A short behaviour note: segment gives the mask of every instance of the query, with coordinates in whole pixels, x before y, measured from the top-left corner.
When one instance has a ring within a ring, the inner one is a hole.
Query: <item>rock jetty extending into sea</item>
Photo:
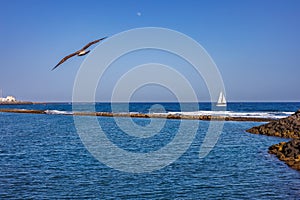
[[[275,120],[275,119],[270,118],[266,118],[244,117],[232,117],[228,116],[210,115],[187,115],[164,113],[129,113],[131,112],[126,113],[122,113],[102,112],[53,112],[46,110],[36,110],[16,109],[0,109],[0,112],[18,113],[43,114],[54,114],[67,115],[88,116],[92,116],[113,117],[122,117],[143,118],[156,118],[177,119],[195,120],[214,121],[243,121],[264,122],[269,122]]]
[[[276,154],[277,158],[285,162],[289,166],[295,169],[300,171],[300,110],[295,112],[295,113],[288,117],[281,119],[259,126],[257,126],[247,130],[247,132],[257,134],[261,134],[269,136],[275,136],[285,138],[292,138],[292,140],[288,142],[282,142],[278,144],[272,145],[269,149],[269,154]]]
[[[286,138],[300,138],[300,109],[296,112],[288,117],[273,121],[267,124],[261,125],[262,126],[257,126],[247,130],[247,132],[257,134],[261,134],[270,136],[274,136]]]

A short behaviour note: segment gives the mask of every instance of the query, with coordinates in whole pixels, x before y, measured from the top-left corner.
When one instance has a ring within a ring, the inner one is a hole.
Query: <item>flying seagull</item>
[[[108,37],[104,37],[104,38],[99,39],[91,42],[86,45],[81,49],[65,57],[53,68],[51,69],[54,70],[56,68],[68,59],[76,55],[78,56],[82,56],[87,54],[91,51],[90,50],[86,51],[86,49],[92,45],[101,41],[102,40],[106,39]]]

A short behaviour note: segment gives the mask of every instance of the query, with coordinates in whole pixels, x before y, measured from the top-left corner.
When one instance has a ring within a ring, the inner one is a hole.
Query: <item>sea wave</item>
[[[72,115],[73,113],[74,112],[67,111],[53,110],[45,110],[45,113],[48,114],[63,115]]]
[[[171,115],[176,116],[217,116],[228,117],[255,118],[278,119],[287,117],[293,114],[294,112],[283,111],[273,112],[257,111],[253,112],[233,111],[211,111],[201,110],[199,111],[195,111],[183,112],[179,111],[165,112],[154,112],[150,113],[132,112],[117,112],[113,113],[107,112],[103,112],[104,114],[106,113],[109,115],[104,115],[102,116],[119,115],[137,115],[139,114],[144,115],[151,114],[151,116],[157,115],[162,117],[165,116]],[[59,115],[86,115],[92,113],[82,111],[81,112],[58,110],[37,110],[17,109],[2,109],[1,112],[14,112],[35,113],[42,114],[42,113],[46,114]],[[96,114],[98,114],[96,112],[91,114]]]
[[[204,115],[219,116],[238,117],[242,117],[261,118],[271,118],[278,119],[286,117],[294,113],[295,112],[243,112],[225,111],[196,111],[192,112],[168,112],[168,114],[177,115],[185,115],[200,116]]]

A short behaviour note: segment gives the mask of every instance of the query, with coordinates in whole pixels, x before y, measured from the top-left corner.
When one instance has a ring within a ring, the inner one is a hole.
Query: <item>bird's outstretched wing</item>
[[[103,37],[103,38],[93,41],[84,46],[83,48],[77,51],[76,52],[69,55],[65,57],[54,67],[51,69],[53,70],[58,67],[58,66],[64,62],[68,59],[76,55],[77,55],[82,51],[83,51],[92,45],[101,41],[102,40],[106,39],[108,37]]]
[[[78,51],[76,52],[71,54],[65,57],[53,68],[51,69],[53,70],[58,67],[58,66],[64,62],[68,59],[76,55],[77,55]]]
[[[81,50],[85,50],[86,49],[92,45],[101,41],[102,40],[106,39],[108,37],[103,37],[103,38],[93,41],[84,46]]]

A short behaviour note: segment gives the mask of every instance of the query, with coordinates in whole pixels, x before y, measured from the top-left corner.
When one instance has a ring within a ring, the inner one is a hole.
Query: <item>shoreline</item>
[[[14,102],[0,102],[0,105],[26,105],[41,104],[48,104],[45,102],[38,102],[24,101],[16,101]]]
[[[280,142],[279,144],[275,144],[269,147],[268,153],[273,154],[280,160],[287,164],[290,167],[296,170],[300,171],[300,139],[293,139],[287,142]]]
[[[209,121],[239,121],[260,122],[268,122],[275,121],[278,119],[269,118],[265,118],[245,117],[232,117],[226,116],[204,115],[183,115],[173,114],[163,113],[159,114],[151,113],[145,114],[147,113],[123,113],[101,112],[60,112],[54,113],[56,112],[50,112],[46,110],[37,110],[15,109],[0,109],[0,112],[9,113],[39,114],[58,115],[65,115],[86,116],[91,116],[112,117],[121,117],[142,118],[155,118],[176,119],[196,120]]]
[[[284,118],[258,126],[253,127],[245,131],[254,134],[260,134],[268,136],[273,136],[283,138],[291,138],[291,140],[287,142],[282,142],[278,144],[275,144],[269,147],[268,153],[273,154],[280,160],[286,163],[290,167],[296,170],[300,171],[300,109],[293,114],[288,117]]]

